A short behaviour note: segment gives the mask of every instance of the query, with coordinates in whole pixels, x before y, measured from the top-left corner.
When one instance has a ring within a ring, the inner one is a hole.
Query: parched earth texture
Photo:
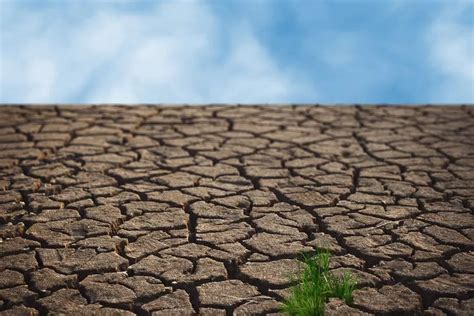
[[[474,315],[474,106],[331,106],[216,106],[4,106],[0,108],[0,315],[74,314],[85,315],[229,315],[266,314],[277,313],[292,284],[290,276],[301,269],[300,254],[314,253],[316,249],[328,249],[333,253],[331,267],[337,276],[349,271],[359,280],[353,303],[347,304],[332,298],[326,306],[326,315]]]

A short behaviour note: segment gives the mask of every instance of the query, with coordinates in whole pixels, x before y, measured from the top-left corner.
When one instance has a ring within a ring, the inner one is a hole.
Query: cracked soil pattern
[[[282,300],[289,295],[289,275],[300,270],[303,265],[296,259],[300,253],[313,253],[319,247],[333,252],[331,267],[336,275],[349,271],[360,281],[351,305],[333,298],[326,306],[326,315],[473,315],[474,308],[474,106],[411,107],[235,106],[6,106],[0,108],[0,310],[0,315],[84,314],[91,315],[218,315],[277,314]]]

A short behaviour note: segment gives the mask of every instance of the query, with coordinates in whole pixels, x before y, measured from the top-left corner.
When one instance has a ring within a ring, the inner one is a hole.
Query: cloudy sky
[[[468,0],[237,0],[186,1],[91,0],[0,0],[0,103],[306,103],[474,103],[474,1]]]

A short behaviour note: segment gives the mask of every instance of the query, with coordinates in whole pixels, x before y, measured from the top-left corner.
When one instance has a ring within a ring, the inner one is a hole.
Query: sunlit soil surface
[[[331,251],[330,271],[334,275],[351,274],[359,281],[350,301],[331,299],[325,305],[326,315],[357,315],[376,314],[409,315],[426,312],[430,315],[468,315],[474,307],[474,107],[372,107],[273,106],[269,107],[201,106],[187,107],[126,106],[13,106],[0,108],[0,305],[4,315],[40,314],[165,315],[198,313],[203,315],[260,314],[279,312],[283,301],[290,296],[292,283],[288,276],[300,270],[303,263],[297,259],[303,252],[310,255],[320,248]]]

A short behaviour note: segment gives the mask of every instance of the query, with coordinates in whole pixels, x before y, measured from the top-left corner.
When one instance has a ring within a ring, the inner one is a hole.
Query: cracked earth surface
[[[119,315],[167,315],[171,314],[236,315],[278,313],[280,303],[290,292],[289,274],[301,270],[298,254],[313,253],[318,248],[329,249],[333,254],[331,266],[335,275],[350,271],[359,279],[358,287],[349,306],[333,298],[326,306],[327,315],[407,314],[442,315],[470,315],[474,309],[474,107],[356,107],[286,106],[276,107],[197,106],[192,107],[119,106],[11,106],[0,108],[0,315],[73,314]]]

